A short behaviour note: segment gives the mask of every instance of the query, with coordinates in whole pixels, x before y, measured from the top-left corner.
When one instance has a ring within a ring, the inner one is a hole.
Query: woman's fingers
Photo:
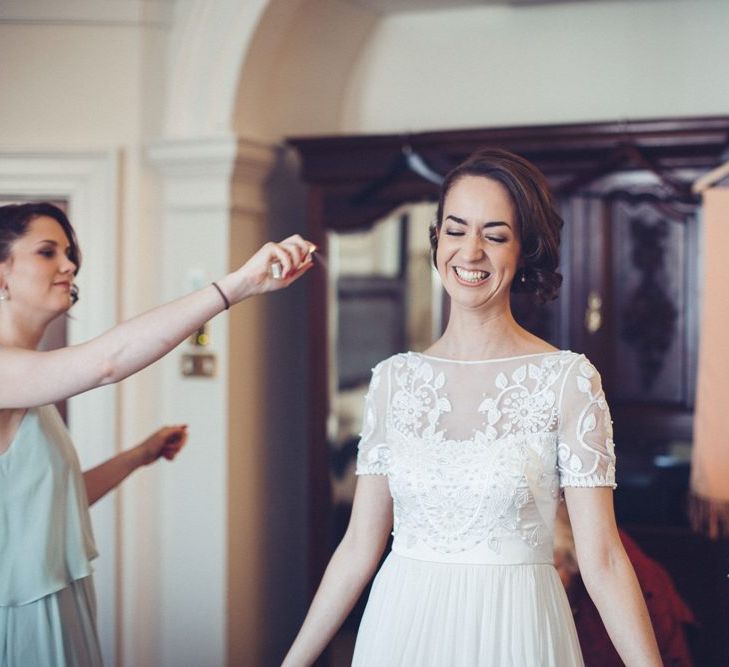
[[[236,296],[235,286],[231,286],[229,293],[234,295],[230,302],[236,303],[247,296],[273,291],[286,287],[299,277],[312,265],[312,254],[316,247],[298,235],[293,235],[278,243],[268,242],[259,249],[250,260],[237,271],[235,275],[239,278],[242,295]]]
[[[273,255],[269,270],[269,277],[277,281],[283,281],[288,285],[291,279],[299,277],[312,263],[312,255],[316,247],[298,235],[294,235],[277,244],[271,244],[270,251]],[[280,282],[276,287],[283,286]]]
[[[287,238],[280,244],[289,251],[294,261],[294,265],[297,267],[305,261],[309,251],[310,244],[303,239],[300,235],[297,234]]]
[[[187,429],[187,425],[177,425],[179,426],[168,427],[162,430],[166,432],[164,438],[163,445],[159,454],[168,460],[173,460],[186,443],[188,435]]]
[[[160,429],[159,432],[165,434],[165,441],[178,440],[187,437],[187,424],[179,424],[177,425],[167,426]]]
[[[161,456],[162,456],[168,460],[173,460],[180,451],[183,445],[180,443],[173,445],[165,445],[161,452]]]
[[[313,259],[309,256],[296,268],[295,268],[291,274],[285,277],[286,284],[287,286],[292,283],[300,277],[314,265]]]
[[[278,264],[281,268],[281,276],[284,277],[288,274],[297,263],[289,250],[282,242],[281,244],[271,244],[272,246],[271,250],[273,255],[271,265],[272,267]],[[272,277],[275,277],[275,270],[271,270]]]
[[[286,279],[298,273],[302,266],[311,262],[311,256],[316,246],[303,239],[300,235],[296,234],[286,239],[276,246],[278,249],[287,254],[288,262],[281,261],[280,263],[280,275],[276,275],[279,271],[274,268],[272,272],[272,277],[280,279]]]

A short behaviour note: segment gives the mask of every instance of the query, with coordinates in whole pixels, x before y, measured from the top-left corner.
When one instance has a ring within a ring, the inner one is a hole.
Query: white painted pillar
[[[163,471],[159,488],[159,507],[148,508],[158,514],[158,583],[158,600],[148,599],[158,613],[144,613],[145,621],[158,625],[157,632],[135,628],[135,595],[132,591],[125,614],[124,665],[153,664],[202,667],[241,663],[237,657],[246,655],[246,664],[255,664],[261,641],[260,597],[262,509],[259,502],[262,480],[261,395],[254,390],[264,380],[262,300],[255,298],[210,321],[210,343],[206,350],[217,358],[217,373],[211,378],[182,377],[180,356],[193,350],[187,341],[161,362],[160,419],[166,423],[185,422],[190,426],[190,441],[178,462]],[[265,146],[226,136],[209,139],[161,142],[149,147],[148,158],[159,170],[163,184],[163,237],[159,260],[163,265],[163,298],[171,299],[220,277],[250,255],[265,240],[264,209],[261,186],[272,162],[273,152]],[[143,593],[144,577],[137,579],[137,601]],[[135,568],[134,554],[128,554],[128,568]],[[136,639],[144,636],[143,648]]]

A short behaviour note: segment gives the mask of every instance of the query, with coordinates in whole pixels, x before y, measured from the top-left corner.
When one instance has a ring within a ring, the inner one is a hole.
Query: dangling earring
[[[522,269],[520,280],[520,281],[522,285],[526,283],[526,273],[525,269]]]
[[[10,295],[8,290],[7,287],[3,286],[4,287],[0,287],[0,301],[9,301],[10,299]]]

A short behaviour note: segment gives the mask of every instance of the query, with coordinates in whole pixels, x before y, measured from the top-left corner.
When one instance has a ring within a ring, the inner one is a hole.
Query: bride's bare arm
[[[392,527],[392,501],[386,477],[379,475],[361,475],[358,479],[350,522],[344,537],[332,556],[304,622],[281,667],[304,667],[312,664],[331,640],[360,596],[365,586],[372,577],[384,550]]]
[[[5,347],[0,347],[0,408],[26,408],[52,403],[102,385],[117,382],[142,369],[162,357],[225,307],[224,299],[214,286],[210,285],[193,293],[153,309],[120,324],[88,342],[48,352]],[[286,287],[311,267],[310,244],[296,234],[280,244],[267,243],[240,268],[216,282],[230,304],[235,304],[248,297]],[[274,279],[269,268],[274,261],[282,265],[282,279]]]
[[[607,487],[592,488],[565,488],[565,496],[572,526],[580,572],[586,588],[597,608],[614,646],[627,667],[660,667],[662,662],[644,598],[633,568],[624,549],[618,533],[613,510],[613,490]]]

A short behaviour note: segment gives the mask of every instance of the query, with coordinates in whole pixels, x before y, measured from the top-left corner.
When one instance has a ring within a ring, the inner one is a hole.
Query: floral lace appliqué
[[[573,379],[577,386],[578,392],[585,395],[576,423],[575,444],[569,445],[561,441],[558,446],[558,464],[565,484],[572,486],[614,486],[615,474],[615,458],[612,425],[609,414],[609,410],[602,388],[593,389],[593,379],[597,375],[594,367],[586,361],[580,361],[577,375]],[[590,438],[600,427],[600,442],[591,443]],[[580,456],[576,451],[578,445],[580,450]]]
[[[494,391],[480,401],[474,396],[473,414],[481,413],[486,418],[470,440],[450,439],[440,425],[441,418],[453,409],[447,394],[446,377],[420,355],[409,354],[395,357],[392,367],[393,388],[388,428],[394,451],[388,472],[395,505],[395,535],[411,544],[423,539],[434,549],[446,553],[465,551],[484,541],[497,554],[505,537],[517,536],[532,548],[542,544],[548,532],[534,509],[533,492],[545,493],[551,498],[556,497],[555,384],[565,366],[558,355],[545,357],[541,366],[531,363],[520,366],[508,377],[503,373],[496,375]]]
[[[538,433],[546,431],[554,423],[556,395],[552,387],[561,369],[559,362],[547,356],[540,367],[532,363],[519,366],[512,374],[510,380],[503,372],[498,374],[495,380],[495,386],[498,391],[495,397],[489,396],[478,406],[478,411],[487,415],[486,437],[491,440],[513,433]],[[527,374],[532,388],[528,386]]]

